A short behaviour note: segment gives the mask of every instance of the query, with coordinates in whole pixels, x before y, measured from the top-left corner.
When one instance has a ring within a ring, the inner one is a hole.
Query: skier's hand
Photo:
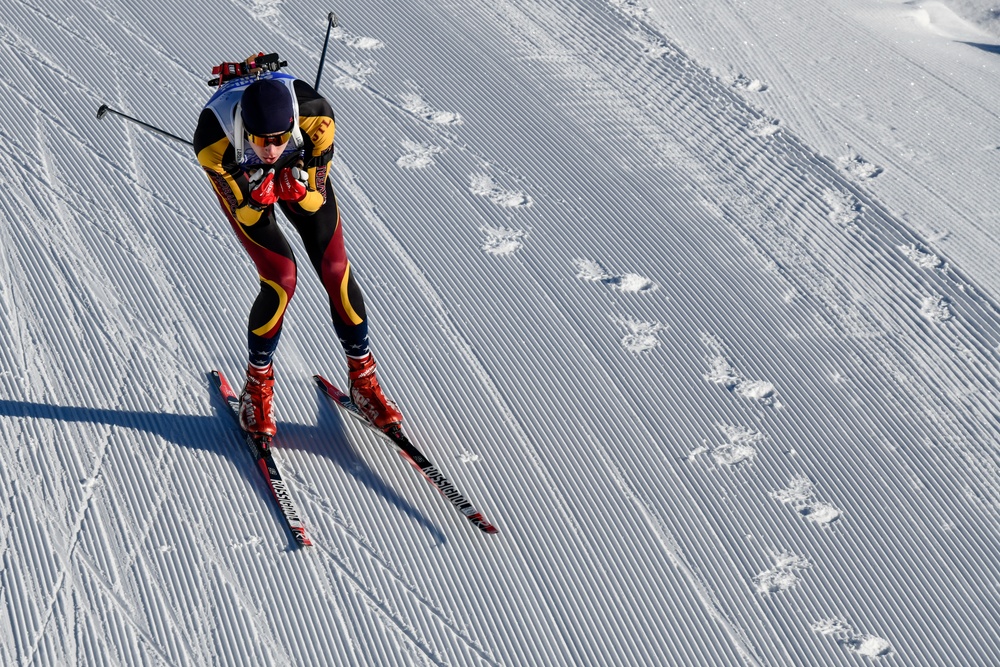
[[[263,168],[259,168],[248,174],[248,182],[251,190],[248,205],[258,210],[262,210],[268,206],[272,205],[277,201],[278,197],[275,191],[274,172],[271,168],[265,171]]]
[[[278,182],[276,190],[278,199],[285,201],[297,202],[302,200],[306,196],[308,181],[308,172],[302,168],[302,162],[291,167],[283,169],[278,178]]]

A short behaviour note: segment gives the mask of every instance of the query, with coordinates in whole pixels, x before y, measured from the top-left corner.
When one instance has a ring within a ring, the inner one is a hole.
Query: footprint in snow
[[[460,114],[456,113],[436,110],[425,103],[419,94],[412,93],[401,95],[402,105],[404,109],[421,119],[428,122],[439,125],[455,125],[462,124],[463,121]]]
[[[230,547],[234,549],[239,549],[252,548],[260,545],[263,541],[261,537],[257,536],[253,536],[247,538],[242,541],[234,541],[230,543]]]
[[[346,90],[358,90],[363,88],[367,83],[367,77],[376,73],[374,67],[368,64],[356,62],[338,61],[335,65],[344,72],[333,80],[333,84],[339,88]]]
[[[952,318],[952,314],[950,308],[950,300],[945,297],[937,296],[929,296],[923,299],[920,310],[920,314],[926,319],[937,324],[944,323]]]
[[[500,206],[508,208],[521,208],[530,207],[533,202],[529,196],[519,191],[506,190],[493,181],[490,176],[483,174],[473,174],[470,179],[470,190],[474,195],[485,197]]]
[[[715,336],[705,335],[702,342],[711,349],[715,356],[710,360],[710,370],[703,377],[710,382],[721,385],[740,396],[749,400],[755,400],[766,406],[781,409],[783,406],[777,398],[775,386],[768,381],[748,379],[737,371],[726,357],[722,343]]]
[[[717,462],[730,465],[753,459],[756,455],[757,451],[753,445],[761,442],[766,438],[763,434],[751,428],[728,425],[718,425],[719,429],[727,439],[727,443],[715,448],[713,455]]]
[[[780,121],[770,118],[762,117],[752,120],[747,126],[747,130],[752,136],[761,137],[768,137],[773,135],[779,131],[780,127]]]
[[[362,50],[375,50],[383,48],[385,44],[376,38],[360,36],[355,35],[337,26],[331,32],[331,36],[342,43],[351,48]]]
[[[646,293],[657,289],[657,284],[651,280],[637,274],[631,273],[616,275],[606,272],[602,266],[596,262],[584,259],[577,259],[574,263],[579,279],[592,282],[599,282],[610,286],[620,291],[628,293]]]
[[[253,0],[250,7],[251,15],[258,20],[273,19],[277,18],[280,14],[280,10],[281,0]]]
[[[790,481],[788,488],[769,493],[771,497],[785,504],[791,505],[795,511],[808,520],[825,527],[839,520],[843,515],[842,511],[827,503],[817,500],[815,496],[815,487],[808,477],[801,475]]]
[[[463,450],[459,457],[460,461],[465,464],[469,464],[474,463],[480,461],[480,456],[468,450]]]
[[[640,19],[644,18],[650,13],[650,8],[643,6],[636,0],[608,0],[608,4],[629,16]]]
[[[636,320],[632,318],[613,318],[616,323],[628,331],[621,341],[622,347],[630,353],[637,355],[651,351],[661,344],[656,335],[667,327],[657,322],[645,322]]]
[[[753,79],[741,73],[736,75],[730,83],[731,87],[750,92],[765,92],[768,88],[767,84],[758,79]]]
[[[842,191],[832,190],[826,190],[823,194],[823,200],[831,208],[827,218],[832,222],[853,232],[860,231],[858,224],[863,211],[863,206],[850,194]]]
[[[872,179],[883,172],[883,168],[875,165],[865,160],[856,153],[853,152],[845,156],[838,158],[836,162],[838,167],[856,180],[861,181]]]
[[[801,572],[810,568],[812,564],[807,558],[788,551],[778,553],[772,553],[773,567],[755,576],[753,580],[755,588],[760,595],[767,595],[787,591],[798,585],[802,581]]]
[[[654,60],[659,59],[667,55],[674,55],[677,53],[675,49],[658,37],[649,34],[641,30],[628,34],[628,37],[640,47],[643,58],[650,60]]]
[[[944,263],[942,259],[935,254],[925,249],[914,244],[898,246],[898,248],[910,262],[920,268],[930,270],[939,269],[943,267]]]
[[[692,451],[688,456],[688,460],[692,461],[702,453],[710,453],[713,459],[721,466],[732,467],[746,462],[750,462],[757,456],[757,450],[753,445],[763,440],[765,436],[759,432],[749,428],[724,425],[717,426],[727,438],[726,443],[713,447],[709,446],[707,442],[702,446]]]
[[[399,167],[411,169],[424,169],[434,164],[434,156],[443,152],[444,148],[425,143],[418,143],[406,140],[402,140],[401,144],[407,153],[400,157],[396,162]]]
[[[523,247],[523,240],[527,235],[527,231],[514,229],[482,227],[481,229],[487,236],[481,248],[489,254],[500,256],[505,256],[513,254]]]
[[[850,626],[848,622],[841,618],[831,618],[818,621],[811,625],[813,631],[826,636],[834,638],[838,644],[859,655],[873,659],[877,659],[891,655],[893,651],[891,644],[884,638],[866,633],[860,633]]]

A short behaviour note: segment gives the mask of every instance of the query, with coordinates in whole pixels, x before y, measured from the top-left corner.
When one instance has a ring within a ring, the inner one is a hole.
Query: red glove
[[[258,210],[262,210],[268,206],[272,205],[277,201],[278,197],[275,191],[274,175],[273,169],[265,171],[259,167],[247,177],[251,190],[248,204],[252,207]]]
[[[284,201],[299,202],[307,195],[308,173],[298,164],[292,167],[283,169],[279,176],[276,190],[278,198]]]

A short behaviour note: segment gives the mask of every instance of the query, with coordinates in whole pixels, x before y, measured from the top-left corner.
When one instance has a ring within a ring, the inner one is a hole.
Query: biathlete
[[[330,299],[333,324],[347,358],[351,398],[374,425],[384,429],[402,421],[402,414],[380,388],[369,346],[368,325],[362,292],[353,274],[345,249],[342,223],[336,199],[328,174],[334,150],[335,123],[331,105],[309,85],[284,73],[254,67],[253,56],[244,63],[224,63],[218,89],[201,112],[193,142],[198,161],[205,170],[228,221],[256,267],[260,288],[249,315],[248,330],[249,360],[245,385],[240,396],[240,425],[250,433],[271,438],[277,430],[273,414],[273,358],[282,330],[283,317],[296,288],[297,266],[291,249],[274,216],[276,204],[296,229]]]

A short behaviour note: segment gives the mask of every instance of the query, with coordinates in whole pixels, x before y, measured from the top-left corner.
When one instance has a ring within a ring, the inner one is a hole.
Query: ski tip
[[[222,372],[216,369],[212,369],[209,373],[217,388],[221,390],[224,394],[228,394],[232,393],[232,388],[225,376]]]

